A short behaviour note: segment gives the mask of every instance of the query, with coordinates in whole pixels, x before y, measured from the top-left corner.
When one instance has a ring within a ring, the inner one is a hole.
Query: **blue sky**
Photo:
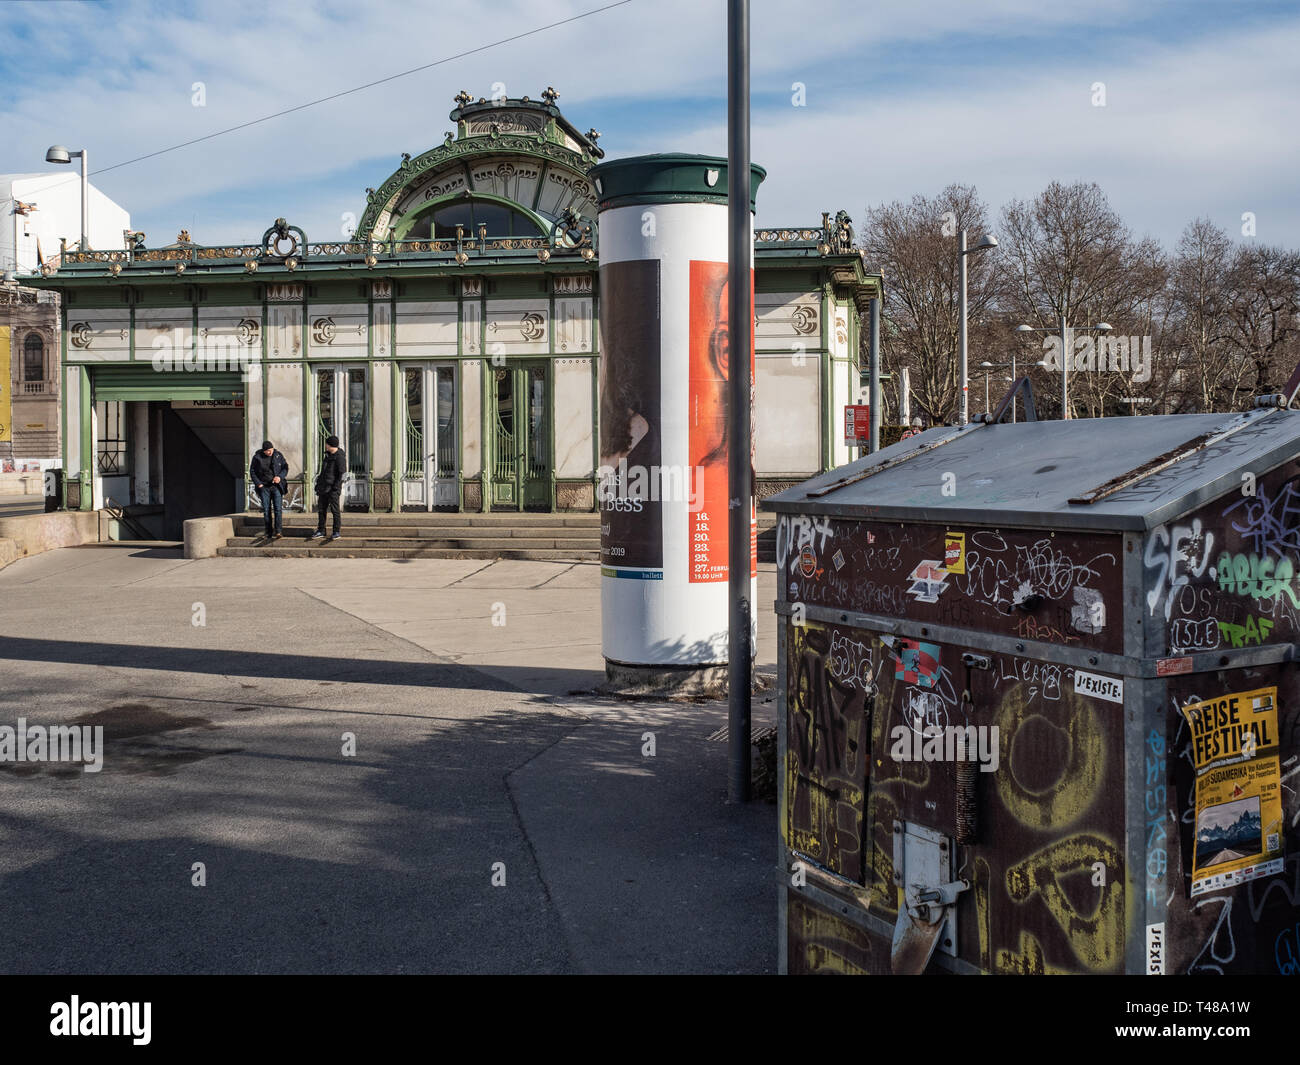
[[[169,243],[181,227],[202,243],[255,239],[279,215],[303,227],[314,241],[339,237],[347,214],[360,215],[366,186],[378,186],[407,150],[414,155],[441,142],[457,90],[487,97],[499,80],[510,96],[537,96],[550,83],[561,92],[560,107],[576,126],[599,128],[608,157],[671,150],[725,154],[725,5],[719,0],[642,0],[271,121],[127,166],[105,167],[598,7],[602,2],[456,2],[129,3],[113,0],[0,3],[0,83],[8,103],[0,172],[56,171],[42,162],[49,143],[89,148],[94,183],[126,208],[152,244]],[[842,207],[859,220],[865,207],[962,182],[976,185],[995,216],[1006,199],[1032,197],[1051,179],[1097,181],[1137,234],[1151,234],[1171,246],[1188,220],[1206,215],[1239,240],[1243,212],[1255,213],[1258,240],[1300,247],[1300,4],[1258,0],[1240,4],[1113,0],[1066,4],[1035,0],[930,0],[888,5],[818,0],[753,0],[753,156],[770,174],[757,199],[760,225],[808,223]],[[806,107],[791,106],[794,82],[806,85]],[[192,106],[193,83],[204,82],[206,106]],[[1105,85],[1105,106],[1093,106],[1097,81]]]

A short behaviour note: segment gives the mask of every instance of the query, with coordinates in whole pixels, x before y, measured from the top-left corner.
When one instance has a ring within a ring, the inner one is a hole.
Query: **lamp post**
[[[1062,420],[1069,419],[1068,390],[1069,363],[1073,353],[1073,340],[1075,333],[1080,331],[1087,332],[1106,333],[1112,330],[1112,326],[1104,321],[1094,326],[1072,327],[1067,324],[1066,317],[1063,313],[1058,316],[1058,322],[1056,330],[1060,340]],[[1019,335],[1038,332],[1049,333],[1054,330],[1022,324],[1014,329]],[[1050,368],[1044,360],[1038,364]]]
[[[978,243],[971,247],[967,248],[967,230],[961,229],[959,237],[959,372],[961,393],[960,398],[959,425],[968,424],[968,367],[967,336],[967,275],[966,256],[971,253],[997,246],[997,238],[991,235],[984,236]]]
[[[48,149],[45,158],[46,162],[60,164],[70,164],[72,158],[80,158],[81,162],[81,251],[89,250],[88,233],[88,195],[87,150],[72,151],[61,145],[54,145]]]
[[[1017,379],[1016,374],[1016,358],[1013,352],[1009,363],[1001,363],[995,364],[988,361],[981,362],[980,368],[984,370],[986,379],[985,400],[985,413],[989,413],[991,409],[989,391],[989,370],[996,368],[1004,368],[1009,366],[1011,370],[1010,380],[1014,383]],[[1016,410],[1015,406],[1016,400],[1013,395],[1012,404],[1012,423],[1016,423]]]
[[[729,0],[727,7],[728,169],[729,350],[731,355],[727,394],[730,420],[728,464],[728,565],[729,595],[728,692],[729,758],[728,799],[734,803],[748,802],[751,796],[750,739],[751,735],[752,683],[750,540],[752,501],[750,380],[753,312],[751,290],[753,243],[751,207],[750,48],[751,25],[749,0]]]

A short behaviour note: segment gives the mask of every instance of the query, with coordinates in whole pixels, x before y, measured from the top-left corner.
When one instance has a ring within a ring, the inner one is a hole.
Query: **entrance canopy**
[[[239,371],[221,372],[158,372],[150,365],[94,367],[90,372],[94,401],[226,400],[242,398],[246,390]]]

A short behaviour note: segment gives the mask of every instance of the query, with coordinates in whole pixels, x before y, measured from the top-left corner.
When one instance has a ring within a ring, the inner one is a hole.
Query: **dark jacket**
[[[315,483],[315,490],[318,495],[329,495],[340,491],[347,471],[347,462],[344,450],[340,447],[332,455],[327,451],[323,452],[321,467]]]
[[[279,476],[281,480],[278,489],[284,492],[288,471],[287,461],[279,450],[274,450],[272,455],[268,458],[262,451],[255,452],[251,461],[249,470],[250,482],[254,487],[270,484],[273,477]]]

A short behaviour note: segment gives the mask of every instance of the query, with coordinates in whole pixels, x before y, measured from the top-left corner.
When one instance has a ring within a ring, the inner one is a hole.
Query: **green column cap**
[[[595,186],[600,210],[629,205],[686,202],[726,204],[728,196],[728,164],[726,158],[682,153],[665,153],[616,159],[594,166],[588,173]],[[758,186],[766,175],[766,169],[751,163],[750,207],[753,212]]]

